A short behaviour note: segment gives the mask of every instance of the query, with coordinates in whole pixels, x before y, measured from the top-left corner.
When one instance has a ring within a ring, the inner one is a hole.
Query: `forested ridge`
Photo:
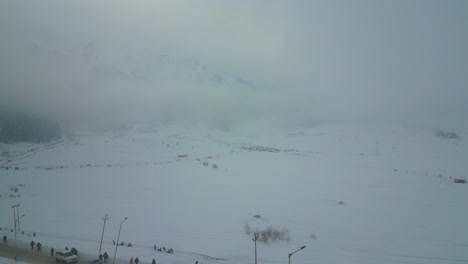
[[[42,118],[29,114],[14,112],[0,111],[0,142],[4,143],[19,142],[29,142],[33,143],[48,142],[52,140],[60,139],[61,133],[60,125],[58,123],[48,119]]]

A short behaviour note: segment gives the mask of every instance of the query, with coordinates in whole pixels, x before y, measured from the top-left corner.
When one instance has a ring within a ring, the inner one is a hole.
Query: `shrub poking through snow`
[[[261,229],[252,229],[247,223],[244,227],[245,231],[246,234],[252,237],[252,238],[257,237],[259,242],[267,243],[282,240],[286,240],[284,241],[289,242],[291,239],[289,232],[289,229],[285,228],[281,229],[270,225],[264,229],[260,230]]]

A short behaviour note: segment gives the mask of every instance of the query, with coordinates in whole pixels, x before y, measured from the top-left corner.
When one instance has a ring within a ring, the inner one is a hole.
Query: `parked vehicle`
[[[68,250],[57,250],[55,253],[55,258],[56,262],[67,263],[73,263],[78,261],[78,257],[72,252]]]

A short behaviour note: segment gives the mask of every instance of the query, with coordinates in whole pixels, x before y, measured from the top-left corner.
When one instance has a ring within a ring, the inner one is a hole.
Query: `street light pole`
[[[103,218],[104,222],[102,233],[101,238],[100,246],[99,251],[99,255],[101,252],[101,250],[103,238],[105,228],[106,220],[108,220],[108,214],[105,214],[105,217]]]
[[[120,234],[122,225],[123,222],[129,218],[127,217],[125,217],[125,219],[121,221],[120,225],[119,230],[117,241],[115,251],[114,253],[113,264],[115,264],[115,261],[117,250],[119,243]]]
[[[257,246],[258,234],[254,233],[254,239],[251,240],[254,241],[255,245],[255,264],[257,264]]]
[[[15,246],[16,244],[17,230],[16,226],[16,222],[18,222],[18,227],[19,225],[19,220],[26,215],[24,214],[21,216],[20,217],[16,216],[17,218],[15,220]]]
[[[297,250],[293,252],[288,254],[288,263],[290,264],[290,259],[293,254],[305,248],[307,246],[303,246]]]

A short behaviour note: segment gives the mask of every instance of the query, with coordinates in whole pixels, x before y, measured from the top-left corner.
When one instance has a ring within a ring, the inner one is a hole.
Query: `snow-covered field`
[[[0,173],[0,233],[13,242],[13,214],[11,205],[20,204],[21,228],[25,233],[18,232],[18,240],[23,246],[32,240],[43,243],[45,255],[49,248],[76,247],[78,251],[97,256],[105,213],[109,215],[105,230],[103,248],[112,258],[120,224],[124,217],[120,239],[126,244],[131,242],[133,247],[119,247],[116,257],[125,260],[138,256],[143,263],[150,263],[154,257],[159,263],[254,263],[254,242],[245,232],[245,225],[260,229],[269,226],[289,230],[290,241],[257,242],[258,263],[287,263],[289,254],[304,245],[305,249],[291,256],[291,263],[468,263],[468,184],[455,184],[453,178],[467,179],[468,141],[437,138],[431,130],[400,126],[335,124],[252,136],[241,133],[199,129],[173,125],[131,132],[106,134],[84,133],[45,148],[23,144],[23,154],[18,150],[13,158],[2,157]],[[153,251],[154,243],[158,247],[174,248],[174,254]],[[36,237],[29,236],[35,231]]]

